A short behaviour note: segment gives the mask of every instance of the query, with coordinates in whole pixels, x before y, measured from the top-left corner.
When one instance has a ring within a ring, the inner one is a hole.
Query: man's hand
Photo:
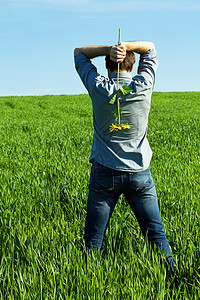
[[[110,50],[110,59],[115,62],[118,63],[120,63],[125,59],[126,55],[126,49],[124,45],[120,45],[118,46],[112,46]]]

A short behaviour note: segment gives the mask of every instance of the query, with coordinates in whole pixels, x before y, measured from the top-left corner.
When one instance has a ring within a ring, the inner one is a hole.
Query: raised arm
[[[123,42],[122,44],[126,49],[126,51],[131,51],[135,52],[139,54],[143,54],[147,52],[147,51],[151,49],[155,49],[155,45],[151,42],[145,41],[126,41],[128,42]]]
[[[86,47],[79,47],[74,50],[74,55],[79,54],[81,53],[85,55],[89,58],[91,59],[99,56],[103,56],[110,55],[111,59],[116,62],[116,61],[119,62],[123,61],[126,55],[126,51],[124,46],[118,46],[120,47],[114,46],[88,46]]]
[[[112,46],[110,50],[110,57],[114,62],[121,63],[125,57],[126,55],[126,51],[131,51],[139,54],[143,54],[147,52],[147,51],[151,49],[155,49],[155,45],[151,42],[145,41],[132,41],[128,42],[123,42],[119,45],[121,46]]]
[[[100,56],[110,55],[110,52],[111,46],[89,46],[85,47],[79,47],[74,50],[74,55],[78,54],[82,54],[81,53],[85,55],[89,58],[94,58]]]

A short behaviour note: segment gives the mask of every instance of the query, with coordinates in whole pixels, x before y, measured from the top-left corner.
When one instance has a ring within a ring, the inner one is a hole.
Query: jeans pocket
[[[91,171],[90,180],[89,189],[95,191],[112,191],[114,188],[114,179],[113,172],[111,169],[101,166],[99,166],[93,165]]]
[[[143,171],[145,172],[138,173],[134,173],[130,174],[130,188],[134,190],[149,189],[153,187],[154,185],[154,184],[150,171]]]

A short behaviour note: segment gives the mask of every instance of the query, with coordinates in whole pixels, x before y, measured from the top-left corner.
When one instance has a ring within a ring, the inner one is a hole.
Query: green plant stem
[[[121,120],[120,119],[120,108],[119,93],[119,71],[120,63],[118,63],[117,78],[117,98],[118,114],[118,124],[120,125]],[[118,45],[122,44],[121,43],[121,28],[119,28],[119,34]]]

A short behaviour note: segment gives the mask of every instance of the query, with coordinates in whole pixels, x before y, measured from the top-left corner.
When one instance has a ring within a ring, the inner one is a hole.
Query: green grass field
[[[0,299],[121,299],[200,299],[200,258],[199,216],[200,210],[199,198],[200,192],[199,184],[200,158],[200,92],[195,92],[186,93],[154,93],[152,97],[152,106],[149,119],[148,137],[153,153],[151,169],[157,190],[161,212],[166,234],[172,247],[175,265],[180,281],[179,291],[173,291],[165,285],[165,268],[160,266],[160,257],[155,253],[150,257],[148,245],[142,236],[135,218],[123,197],[120,198],[106,235],[101,255],[96,260],[88,259],[87,264],[81,249],[86,211],[86,206],[90,168],[89,158],[93,135],[91,102],[88,95],[67,96],[7,97],[0,97],[0,216]]]

